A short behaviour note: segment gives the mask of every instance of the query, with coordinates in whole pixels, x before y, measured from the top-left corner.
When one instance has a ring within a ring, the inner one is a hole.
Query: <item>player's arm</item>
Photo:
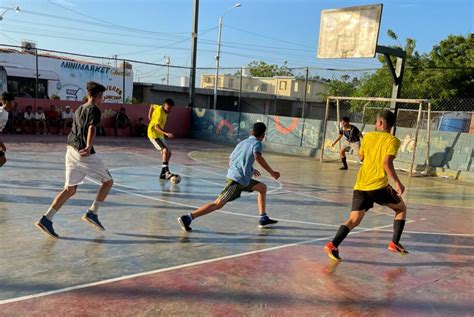
[[[154,109],[153,105],[150,105],[149,111],[148,114],[148,118],[149,122],[151,120]]]
[[[332,147],[334,147],[334,146],[343,136],[344,135],[340,133],[337,139],[332,143]]]
[[[174,137],[173,134],[166,131],[162,128],[161,128],[159,124],[157,124],[153,126],[154,129],[160,133],[161,133],[167,137],[169,138],[173,138]]]
[[[96,126],[91,124],[91,125],[88,126],[88,130],[87,139],[86,148],[83,149],[79,151],[80,155],[83,156],[89,156],[92,148],[95,137],[96,131]]]
[[[277,179],[280,177],[280,173],[276,171],[273,170],[263,157],[261,153],[259,152],[255,152],[254,155],[255,159],[258,163],[263,168],[274,178]]]
[[[394,166],[393,161],[396,157],[392,155],[387,155],[384,160],[384,169],[389,177],[395,182],[396,186],[396,190],[399,195],[401,195],[404,193],[405,189],[398,176],[395,170]]]

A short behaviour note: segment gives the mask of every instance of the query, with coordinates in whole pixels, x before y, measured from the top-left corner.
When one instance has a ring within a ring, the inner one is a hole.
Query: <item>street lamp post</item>
[[[15,10],[18,14],[21,11],[20,6],[17,5],[17,6],[5,9],[0,15],[0,21],[4,20],[3,19],[3,15],[4,17],[5,13],[11,10]]]
[[[218,38],[217,48],[216,61],[216,73],[214,85],[214,92],[213,109],[216,110],[217,108],[217,99],[218,79],[219,74],[220,54],[221,41],[222,23],[223,17],[224,17],[226,13],[235,8],[237,8],[241,6],[240,2],[235,4],[235,5],[229,8],[224,12],[222,16],[219,17]]]

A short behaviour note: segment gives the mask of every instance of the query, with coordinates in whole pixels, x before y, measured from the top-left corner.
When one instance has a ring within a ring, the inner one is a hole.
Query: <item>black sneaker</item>
[[[262,218],[264,219],[260,218],[259,223],[259,227],[261,228],[278,223],[278,221],[271,219],[268,217],[266,217]]]
[[[55,238],[59,238],[59,237],[55,232],[53,227],[53,223],[45,216],[42,216],[40,220],[39,221],[35,223],[35,226],[51,237]]]
[[[192,221],[191,217],[188,215],[184,215],[178,218],[177,219],[179,224],[183,231],[187,231],[188,232],[192,231],[192,229],[190,226],[190,225]]]
[[[338,169],[340,170],[348,170],[348,167],[344,166],[343,166]]]
[[[169,172],[163,173],[160,175],[160,180],[168,180],[175,174],[172,174],[172,173],[168,171]]]
[[[92,211],[88,210],[82,217],[82,220],[87,221],[98,229],[102,231],[105,231],[105,229],[101,223],[98,218],[98,215],[94,214]]]

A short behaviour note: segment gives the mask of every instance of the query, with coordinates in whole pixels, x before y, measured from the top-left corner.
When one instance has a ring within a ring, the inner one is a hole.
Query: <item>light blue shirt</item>
[[[240,142],[236,147],[230,156],[230,167],[227,174],[227,178],[233,180],[237,182],[243,186],[247,186],[252,178],[253,174],[253,165],[255,160],[254,153],[262,153],[263,147],[262,142],[258,140],[255,136],[251,136],[245,140]]]

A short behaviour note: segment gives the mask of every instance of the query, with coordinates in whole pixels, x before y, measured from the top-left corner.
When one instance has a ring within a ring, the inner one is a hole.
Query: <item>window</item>
[[[279,88],[281,90],[286,90],[287,88],[287,82],[285,81],[280,81]]]
[[[211,83],[211,78],[209,77],[205,77],[204,79],[204,83]]]
[[[262,83],[261,87],[261,91],[264,92],[266,92],[268,89],[268,85],[266,83]]]
[[[308,84],[307,87],[307,94],[311,94],[311,85]]]
[[[232,78],[230,79],[229,80],[229,88],[233,88],[234,86],[234,79]]]
[[[17,97],[21,97],[34,98],[36,92],[35,88],[36,84],[36,80],[34,78],[16,77],[9,76],[7,80],[7,87],[8,91],[12,93]],[[39,79],[38,82],[38,98],[43,99],[48,97],[47,92],[47,80]]]
[[[299,83],[297,82],[295,82],[294,88],[294,92],[298,92],[299,88]]]

